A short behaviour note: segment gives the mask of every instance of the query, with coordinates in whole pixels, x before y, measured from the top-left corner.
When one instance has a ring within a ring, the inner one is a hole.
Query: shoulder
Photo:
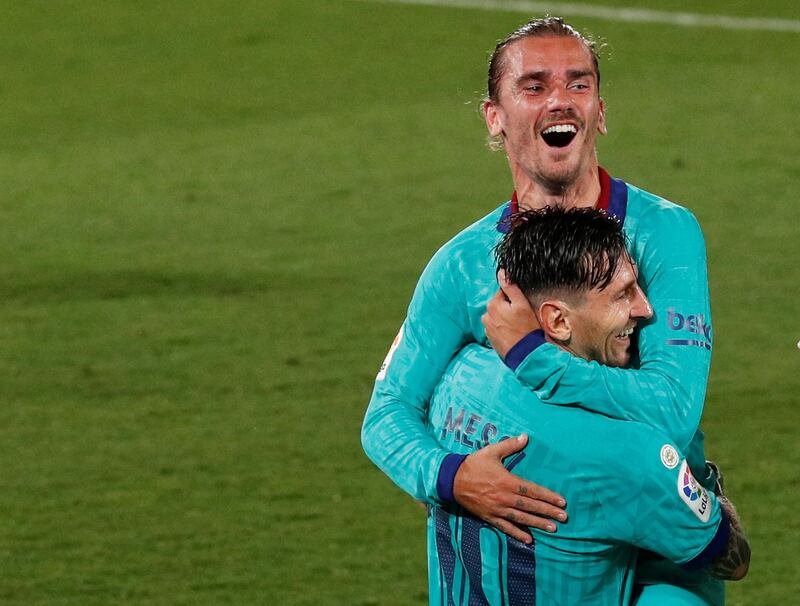
[[[480,329],[478,320],[482,307],[497,287],[493,251],[501,235],[497,225],[509,203],[505,203],[463,230],[438,249],[426,266],[417,284],[410,309],[416,313],[420,305],[430,311],[429,303],[442,310],[466,329],[467,325],[473,334]]]
[[[628,218],[634,219],[652,228],[681,226],[699,226],[697,219],[690,209],[626,182],[628,189]]]
[[[489,213],[462,230],[440,247],[433,257],[432,262],[451,262],[479,255],[483,256],[494,247],[499,238],[498,225],[509,203],[507,201]]]
[[[496,227],[509,203],[505,203],[457,234],[436,251],[423,272],[418,286],[424,289],[444,290],[451,292],[475,293],[485,300],[491,291],[496,287],[493,250],[501,235]]]
[[[699,223],[692,211],[685,207],[647,191],[626,183],[628,194],[627,212],[624,223],[624,229],[632,251],[640,266],[655,261],[661,261],[675,254],[694,256],[705,250],[704,237]]]

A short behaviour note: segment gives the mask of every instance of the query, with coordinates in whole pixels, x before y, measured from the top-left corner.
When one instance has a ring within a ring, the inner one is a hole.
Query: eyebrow
[[[529,72],[524,74],[517,79],[517,84],[530,80],[545,80],[552,74],[551,70],[539,70],[537,71]]]
[[[592,70],[568,70],[567,74],[570,79],[576,79],[588,76],[595,76],[595,72]]]

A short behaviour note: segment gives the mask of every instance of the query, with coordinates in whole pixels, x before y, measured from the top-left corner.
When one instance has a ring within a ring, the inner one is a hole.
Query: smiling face
[[[627,365],[630,360],[631,335],[638,322],[652,317],[652,307],[637,282],[636,270],[629,258],[624,258],[611,282],[602,291],[596,288],[584,293],[577,304],[572,305],[569,312],[571,336],[566,347],[576,355],[588,360],[593,360],[605,365],[620,367]]]
[[[565,190],[585,174],[596,167],[595,142],[597,133],[606,134],[604,104],[600,97],[597,75],[590,50],[582,40],[573,36],[550,36],[522,37],[505,48],[502,60],[502,71],[496,99],[485,101],[483,108],[487,126],[491,135],[502,139],[513,173],[521,171],[527,178],[551,191]]]

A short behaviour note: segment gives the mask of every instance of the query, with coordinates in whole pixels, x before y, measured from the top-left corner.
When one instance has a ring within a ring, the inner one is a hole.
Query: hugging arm
[[[552,521],[539,516],[554,517],[560,513],[555,505],[564,504],[560,496],[510,473],[502,465],[502,457],[522,449],[526,441],[504,443],[485,447],[467,456],[453,454],[442,447],[428,429],[427,418],[429,401],[450,360],[466,341],[474,341],[459,283],[464,278],[447,266],[448,256],[444,248],[434,258],[424,272],[417,286],[404,323],[378,375],[362,427],[362,445],[369,458],[397,485],[416,499],[429,503],[456,501],[471,512],[519,540],[530,542],[530,535],[516,525],[553,529]]]
[[[705,246],[699,226],[693,216],[683,209],[674,209],[644,242],[634,243],[632,255],[639,268],[639,280],[653,307],[654,317],[640,329],[638,336],[639,366],[634,369],[612,368],[578,358],[545,341],[531,309],[526,314],[520,290],[506,293],[511,301],[506,302],[504,297],[495,297],[484,320],[488,337],[521,382],[528,385],[544,402],[561,405],[575,405],[620,419],[641,421],[665,433],[683,449],[687,446],[697,430],[702,412],[711,357],[711,327]]]

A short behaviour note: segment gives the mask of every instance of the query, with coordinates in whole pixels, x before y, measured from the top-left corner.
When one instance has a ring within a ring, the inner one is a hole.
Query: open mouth
[[[561,124],[551,126],[542,131],[541,135],[546,144],[551,147],[562,148],[568,146],[577,134],[577,127],[571,124]]]

